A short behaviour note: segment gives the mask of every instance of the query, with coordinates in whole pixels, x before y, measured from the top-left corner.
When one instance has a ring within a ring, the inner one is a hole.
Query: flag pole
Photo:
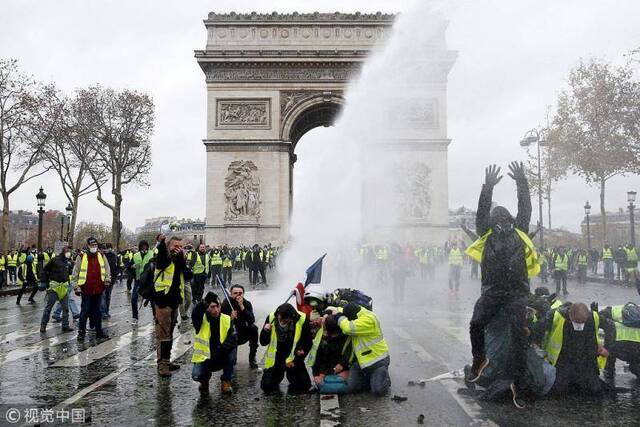
[[[233,307],[227,293],[225,288],[220,279],[218,274],[215,275],[218,285],[220,286],[224,296],[228,303],[231,308],[233,309]]]

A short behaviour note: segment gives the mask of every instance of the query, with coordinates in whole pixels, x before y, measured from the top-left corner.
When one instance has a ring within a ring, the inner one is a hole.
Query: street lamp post
[[[590,225],[590,216],[591,206],[589,202],[587,201],[584,207],[586,217],[587,241],[587,248],[590,255],[591,250],[591,246]]]
[[[70,236],[70,227],[73,209],[73,207],[70,202],[65,210],[66,210],[67,220],[67,225],[66,240],[70,246],[71,245],[73,243],[69,242]]]
[[[541,249],[544,248],[543,206],[542,201],[542,187],[541,164],[541,146],[547,145],[544,136],[545,129],[539,131],[536,129],[531,129],[525,134],[524,138],[519,142],[522,147],[527,147],[536,142],[537,150],[537,167],[538,189],[539,224],[540,243]]]
[[[635,206],[634,204],[637,192],[632,190],[627,192],[629,207],[628,205],[630,216],[630,242],[633,248],[636,246],[635,237],[635,229],[634,212]]]
[[[39,191],[36,195],[38,210],[38,216],[39,220],[38,225],[38,241],[37,245],[38,251],[42,251],[42,245],[43,223],[43,218],[46,195],[41,186]]]
[[[61,215],[61,221],[60,236],[59,240],[62,241],[63,241],[64,224],[65,216],[63,215]]]

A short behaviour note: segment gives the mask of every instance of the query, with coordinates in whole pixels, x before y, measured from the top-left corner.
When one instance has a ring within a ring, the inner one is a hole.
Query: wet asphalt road
[[[484,403],[466,395],[464,386],[455,379],[411,386],[408,382],[431,377],[462,367],[471,358],[467,329],[473,303],[479,294],[479,283],[464,278],[459,295],[449,295],[446,289],[446,273],[443,268],[430,284],[412,278],[407,287],[406,303],[393,308],[389,289],[377,287],[367,290],[374,298],[374,308],[381,318],[383,329],[391,350],[392,389],[389,397],[375,398],[365,394],[321,401],[318,395],[289,396],[284,385],[281,394],[266,396],[259,390],[260,372],[248,369],[246,345],[240,348],[233,396],[220,396],[216,373],[212,379],[210,396],[204,398],[199,396],[196,383],[191,380],[191,337],[189,324],[179,326],[174,351],[181,368],[170,380],[158,378],[155,369],[155,356],[151,314],[148,308],[142,310],[139,327],[132,328],[124,283],[116,286],[112,297],[111,322],[104,324],[112,339],[97,343],[91,336],[83,343],[77,342],[75,333],[61,334],[59,323],[50,323],[46,336],[41,336],[38,329],[43,304],[43,294],[39,292],[36,305],[15,306],[15,297],[0,298],[0,402],[3,410],[10,407],[86,408],[93,425],[202,425],[235,425],[300,426],[338,425],[359,426],[418,425],[417,420],[422,413],[426,425],[638,425],[640,418],[640,386],[635,378],[620,366],[616,385],[624,390],[615,397],[598,402],[576,398],[532,401],[524,411],[515,410],[510,403]],[[600,301],[601,306],[639,300],[636,291],[616,286],[597,284],[578,285],[571,283],[569,300],[585,302]],[[273,291],[260,290],[247,295],[254,305],[259,324],[276,304],[267,300],[280,301],[281,290],[274,299]],[[406,397],[407,401],[397,402],[391,398],[395,395]],[[236,279],[241,283],[247,280],[243,274]]]

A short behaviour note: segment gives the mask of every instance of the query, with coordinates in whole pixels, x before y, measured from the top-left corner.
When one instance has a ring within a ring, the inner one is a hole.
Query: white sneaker
[[[137,326],[138,324],[138,319],[134,319],[136,318],[132,319],[131,324],[133,326]]]

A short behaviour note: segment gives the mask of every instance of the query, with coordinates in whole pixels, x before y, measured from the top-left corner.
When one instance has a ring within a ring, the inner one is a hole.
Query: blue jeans
[[[214,360],[209,359],[203,362],[193,364],[192,373],[192,379],[197,382],[208,382],[210,379],[213,372],[221,370],[223,371],[221,378],[222,381],[230,381],[233,375],[236,358],[237,349],[235,348],[228,353],[224,354],[218,356],[214,355]]]
[[[73,316],[77,316],[80,314],[80,310],[77,305],[73,296],[73,285],[69,284],[69,287],[67,297],[68,303],[68,307],[71,312]],[[57,320],[61,318],[63,308],[60,302],[56,302],[56,307],[52,315],[53,318]]]
[[[364,369],[361,369],[358,362],[354,363],[349,370],[348,387],[349,393],[363,391],[368,389],[376,396],[384,396],[389,390],[391,383],[388,371],[388,367],[391,359],[388,357]]]
[[[101,312],[102,316],[110,316],[109,310],[112,290],[112,286],[105,286],[105,290],[102,295],[101,306]]]
[[[58,295],[52,290],[47,290],[46,293],[46,303],[41,320],[41,326],[46,326],[49,322],[51,310],[56,302],[58,301],[62,304],[59,304],[62,312],[62,327],[69,327],[69,321],[68,304],[69,294],[68,292],[62,300],[58,300]]]
[[[139,281],[137,278],[134,282],[134,283],[131,295],[131,299],[132,315],[133,319],[138,319],[138,295]]]

